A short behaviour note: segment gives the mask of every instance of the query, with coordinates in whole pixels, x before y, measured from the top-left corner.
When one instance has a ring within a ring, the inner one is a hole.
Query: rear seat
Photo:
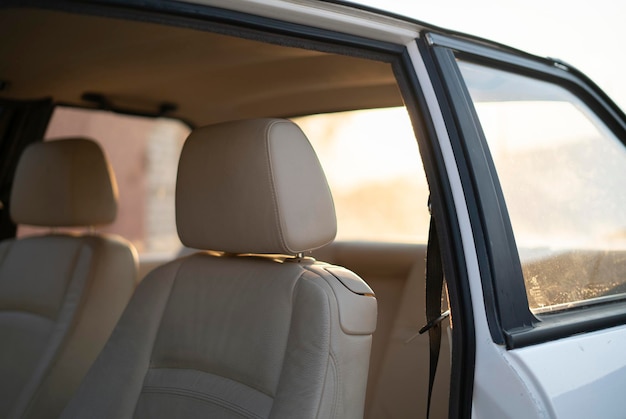
[[[428,386],[429,346],[427,334],[415,336],[417,332],[425,323],[425,267],[426,245],[370,242],[335,242],[311,253],[316,259],[343,266],[355,272],[369,284],[376,294],[378,305],[378,318],[377,329],[373,336],[366,405],[366,418],[410,418],[425,415]],[[446,322],[442,337],[441,352],[431,409],[431,418],[447,418],[450,369],[450,349]]]
[[[101,349],[131,296],[136,284],[136,253],[131,244],[121,238],[94,234],[52,234],[7,240],[0,243],[0,366],[0,418],[48,418],[57,417]],[[26,149],[18,165],[12,192],[10,212],[15,223],[46,227],[79,227],[106,224],[114,220],[117,210],[117,192],[110,168],[99,146],[91,140],[73,138],[33,144]]]

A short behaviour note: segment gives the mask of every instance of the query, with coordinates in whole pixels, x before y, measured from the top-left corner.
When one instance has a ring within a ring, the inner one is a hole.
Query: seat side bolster
[[[326,376],[331,360],[330,342],[332,331],[332,320],[337,314],[337,309],[327,285],[314,275],[306,271],[299,277],[293,300],[293,311],[281,375],[270,417],[274,419],[284,419],[296,417],[304,419],[311,419],[330,416],[319,411],[320,406],[324,406],[323,399],[324,386],[337,380],[336,376]]]
[[[177,261],[156,269],[141,282],[105,346],[71,400],[63,412],[60,418],[132,418],[142,387],[145,375],[149,367],[152,351],[161,319],[169,298],[174,281],[181,263]]]
[[[343,418],[362,418],[363,412],[373,328],[368,332],[362,330],[357,333],[348,332],[341,324],[342,305],[349,305],[351,310],[357,309],[361,314],[376,319],[376,303],[374,297],[354,294],[355,300],[346,299],[344,292],[351,293],[336,277],[325,269],[330,266],[322,263],[306,266],[307,272],[303,276],[299,285],[299,294],[294,303],[298,310],[292,321],[292,330],[306,330],[323,319],[327,323],[329,339],[325,365],[318,365],[320,373],[324,373],[324,381],[319,405],[325,408],[317,411],[314,417]],[[322,294],[328,302],[328,317],[322,317],[318,309],[308,314],[312,317],[307,319],[302,300],[305,292]],[[280,390],[274,403],[284,408],[295,404],[281,398],[285,395]],[[303,418],[301,409],[289,413]],[[295,335],[289,337],[299,344],[299,339],[294,339]],[[271,417],[291,417],[286,414]],[[285,386],[285,382],[281,376],[281,386]],[[286,357],[286,369],[290,365]],[[291,393],[294,400],[299,399]],[[299,406],[293,406],[295,410]]]
[[[326,284],[332,296],[331,301],[336,301],[332,305],[337,312],[334,317],[341,321],[332,324],[330,348],[336,370],[340,381],[336,383],[337,389],[325,388],[324,397],[332,397],[334,392],[338,398],[328,417],[354,419],[363,418],[368,374],[371,351],[372,335],[375,328],[377,313],[377,304],[374,295],[359,295],[353,293],[341,283],[338,278],[328,272],[328,266],[314,264],[310,267]],[[353,328],[343,326],[342,313],[344,317],[358,313],[366,320],[355,323],[353,319],[348,321],[359,327]]]

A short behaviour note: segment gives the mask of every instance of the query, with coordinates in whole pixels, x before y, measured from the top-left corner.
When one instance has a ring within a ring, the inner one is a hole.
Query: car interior
[[[392,169],[408,158],[424,176],[420,156],[402,93],[403,77],[389,56],[319,39],[306,39],[186,12],[167,14],[108,6],[28,7],[17,3],[0,6],[0,44],[0,169],[2,240],[0,247],[0,395],[0,417],[31,418],[58,417],[332,417],[401,418],[425,415],[428,391],[429,337],[417,333],[425,323],[425,262],[428,231],[428,184],[399,181]],[[450,386],[450,344],[446,319],[430,417],[447,417]],[[394,119],[372,119],[390,112],[401,112],[411,154],[393,148],[400,135]],[[407,200],[416,201],[424,215],[416,216]],[[347,139],[350,123],[359,129]],[[376,122],[376,132],[365,121]]]

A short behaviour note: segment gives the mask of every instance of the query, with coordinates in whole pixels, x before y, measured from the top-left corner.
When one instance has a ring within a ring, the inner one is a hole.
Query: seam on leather
[[[143,390],[148,371],[152,368],[152,361],[155,348],[155,343],[158,337],[161,327],[164,315],[170,301],[174,285],[178,278],[178,276],[183,264],[182,260],[177,267],[169,286],[167,299],[163,305],[162,308],[158,325],[156,329],[156,332],[152,338],[152,341],[150,345],[151,349],[150,356],[146,370],[144,373],[144,378],[141,385],[141,389],[137,398],[135,401],[135,406],[133,410],[133,417],[135,417],[140,395]]]
[[[209,394],[191,390],[185,389],[161,386],[144,386],[141,393],[148,394],[164,394],[187,398],[203,402],[220,406],[226,408],[235,413],[247,418],[263,419],[263,417],[258,415],[255,413],[236,404],[230,402],[222,398]]]
[[[87,269],[86,278],[83,282],[80,293],[78,295],[78,299],[75,306],[74,313],[81,313],[86,303],[87,296],[95,281],[94,271],[97,271],[99,259],[93,256],[99,253],[97,248],[101,248],[102,242],[97,238],[93,236],[81,236],[81,250],[77,254],[82,253],[82,249],[87,249],[90,253],[90,262]],[[77,315],[73,315],[71,323],[66,337],[69,337],[72,333],[79,320]],[[71,286],[68,285],[68,291]]]
[[[282,355],[281,370],[278,375],[279,379],[273,395],[269,395],[274,399],[277,397],[284,371],[286,362],[285,363],[287,351],[289,344],[289,340],[291,336],[291,331],[293,324],[294,309],[293,309],[297,296],[299,283],[302,279],[304,272],[300,272],[299,276],[294,282],[291,292],[291,310],[290,314],[287,339],[284,346]]]
[[[331,418],[339,417],[337,415],[338,406],[342,405],[342,397],[343,393],[339,390],[342,388],[339,379],[342,376],[339,372],[340,367],[335,353],[331,347],[329,350],[329,354],[330,360],[328,365],[330,372],[333,376],[334,382],[335,380],[336,390],[333,394],[330,415]]]
[[[328,337],[328,355],[326,358],[326,371],[328,371],[329,365],[332,360],[333,355],[332,348],[332,311],[330,298],[325,287],[311,279],[311,284],[322,290],[326,298],[326,302],[329,310],[329,318],[331,321],[329,325],[327,339]],[[328,385],[326,372],[325,373],[317,409],[317,418],[321,411],[321,407],[324,400],[324,388]],[[325,279],[319,273],[307,266],[303,268],[305,270],[299,279],[306,280],[306,278],[302,279],[306,274],[312,274],[318,278]],[[338,385],[338,381],[336,380],[337,385],[335,393],[340,392],[340,388]],[[332,406],[331,411],[336,407]]]
[[[80,310],[84,299],[85,291],[89,284],[89,274],[93,261],[94,251],[90,245],[85,244],[85,240],[82,236],[72,263],[71,277],[64,290],[63,302],[57,313],[56,319],[48,341],[52,345],[47,344],[47,348],[42,355],[28,380],[22,389],[12,410],[12,415],[19,417],[27,413],[32,407],[32,403],[41,390],[41,385],[45,380],[68,340],[76,324],[77,314]],[[83,279],[77,274],[82,256],[86,251],[88,260]],[[68,325],[62,328],[63,323]],[[75,294],[73,296],[67,293]]]
[[[340,369],[340,362],[338,362],[337,355],[333,350],[332,343],[332,329],[333,325],[331,324],[329,331],[329,360],[327,366],[327,371],[329,366],[330,366],[334,374],[333,378],[335,381],[336,388],[333,397],[333,402],[331,406],[331,417],[337,417],[337,408],[342,405],[343,401],[342,383],[340,381],[341,374]],[[305,271],[314,276],[321,279],[328,286],[328,279],[326,276],[327,272],[323,271],[321,272],[313,268],[314,265],[304,266]],[[327,301],[330,309],[331,299],[328,295],[325,288],[319,284],[312,282],[317,286],[322,289],[327,297]],[[324,388],[327,385],[325,376]],[[323,399],[323,396],[320,400],[320,406]],[[320,408],[318,408],[318,413],[320,412]]]
[[[63,292],[64,297],[64,301],[63,303],[57,312],[57,321],[64,310],[66,303],[67,294],[70,289],[75,285],[76,278],[75,278],[77,267],[79,263],[80,257],[86,246],[90,252],[89,259],[90,257],[90,265],[93,261],[93,256],[94,252],[91,248],[85,245],[85,241],[83,237],[80,237],[80,243],[78,246],[72,262],[71,275],[72,275],[71,279],[67,283]],[[84,289],[87,279],[82,282],[82,286],[80,287],[81,293]],[[76,301],[75,310],[78,308],[79,301]],[[88,268],[87,272],[90,270]],[[89,275],[85,275],[86,277]]]
[[[282,121],[273,121],[265,127],[264,137],[266,148],[266,156],[268,164],[268,168],[270,183],[270,187],[274,204],[274,209],[275,219],[278,231],[278,239],[282,248],[290,253],[294,253],[286,244],[284,236],[284,227],[281,221],[281,216],[278,203],[278,195],[275,187],[274,178],[270,147],[271,149],[271,139],[269,133],[275,125],[282,124]]]
[[[335,383],[337,388],[333,396],[333,402],[331,406],[331,417],[337,417],[337,407],[343,404],[343,392],[341,391],[342,385],[340,381],[341,374],[339,373],[340,368],[340,364],[337,360],[337,357],[331,346],[329,351],[330,355],[330,360],[329,365],[334,376]]]
[[[27,317],[32,317],[41,319],[49,321],[51,323],[55,323],[55,320],[43,315],[24,310],[8,309],[0,309],[0,316],[7,314],[13,313]]]
[[[152,348],[150,356],[150,360],[148,364],[148,369],[155,368],[153,362],[153,357],[155,349],[155,343],[158,339],[158,337],[161,332],[161,328],[165,313],[168,307],[172,296],[172,292],[175,285],[178,279],[180,271],[184,264],[182,259],[174,274],[169,287],[167,299],[163,305],[160,315],[159,322],[157,327],[156,332],[152,340],[151,347]]]

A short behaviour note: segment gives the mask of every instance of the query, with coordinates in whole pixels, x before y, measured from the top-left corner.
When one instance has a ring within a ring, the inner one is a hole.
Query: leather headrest
[[[304,133],[291,121],[279,119],[256,119],[218,124],[194,130],[186,141],[180,158],[176,195],[176,215],[179,237],[184,244],[193,248],[237,253],[296,254],[320,247],[332,241],[336,234],[336,221],[333,201],[326,179],[316,155]]]
[[[10,213],[14,223],[52,227],[89,226],[111,223],[115,219],[117,211],[117,188],[111,168],[100,146],[92,140],[81,138],[69,138],[60,140],[48,141],[32,144],[26,148],[21,157],[16,170],[10,202]]]

